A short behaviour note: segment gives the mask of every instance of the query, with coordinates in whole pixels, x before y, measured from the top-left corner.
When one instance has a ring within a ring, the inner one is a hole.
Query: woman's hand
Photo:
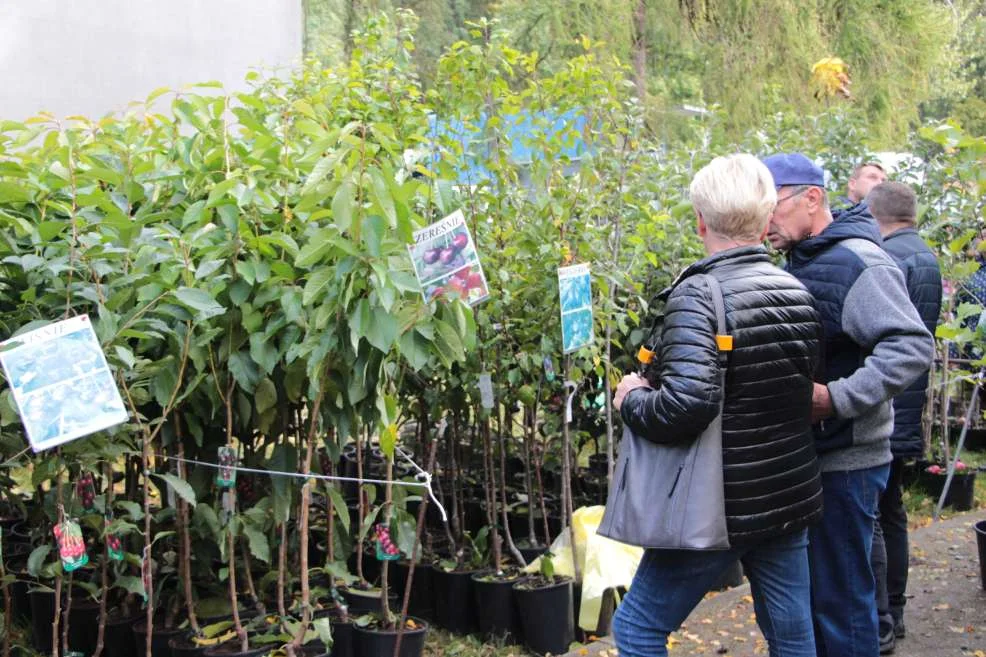
[[[632,390],[638,388],[649,388],[650,386],[647,380],[636,373],[632,373],[625,376],[618,385],[615,392],[613,402],[615,408],[619,411],[626,396]]]

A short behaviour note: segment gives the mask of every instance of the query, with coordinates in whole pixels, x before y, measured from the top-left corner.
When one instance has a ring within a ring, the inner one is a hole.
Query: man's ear
[[[708,228],[701,213],[696,210],[697,224],[697,232],[700,237],[704,237],[708,232]]]
[[[818,207],[824,205],[823,200],[823,196],[826,192],[823,188],[812,186],[805,192],[805,195],[809,201],[810,205],[809,210],[812,212],[816,211]]]

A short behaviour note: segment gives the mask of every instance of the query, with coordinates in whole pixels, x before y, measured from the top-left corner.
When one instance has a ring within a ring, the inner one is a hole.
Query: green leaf
[[[197,312],[197,316],[199,320],[203,320],[216,316],[221,315],[225,313],[225,308],[217,302],[206,291],[196,288],[182,287],[175,291],[175,296],[180,303]]]
[[[235,267],[237,272],[246,282],[252,286],[257,278],[256,275],[253,263],[249,261],[237,261]]]
[[[397,424],[387,424],[380,430],[379,439],[380,449],[386,457],[392,460],[394,456],[395,447],[397,443]]]
[[[116,507],[124,509],[133,522],[138,522],[143,518],[144,514],[141,506],[135,502],[124,500],[115,500],[114,504]]]
[[[270,549],[269,542],[265,533],[250,523],[246,522],[242,524],[243,533],[247,537],[251,554],[266,563],[270,563]]]
[[[154,476],[164,481],[174,490],[176,494],[193,507],[197,504],[194,490],[186,481],[174,475],[168,474],[154,474]]]
[[[301,195],[305,195],[314,189],[328,174],[339,160],[340,152],[332,152],[323,157],[314,165],[301,190]]]
[[[230,372],[233,376],[240,388],[248,392],[252,392],[256,386],[259,376],[256,365],[252,358],[247,354],[243,352],[237,352],[229,356],[228,367]]]
[[[224,180],[216,184],[212,189],[207,200],[206,207],[214,207],[222,197],[238,183],[241,181],[237,178],[233,177]]]
[[[334,274],[333,270],[326,267],[313,273],[306,283],[303,293],[302,302],[307,306],[312,304],[321,292],[328,284],[331,280]]]
[[[373,313],[373,316],[366,333],[366,338],[374,347],[383,352],[387,352],[392,348],[400,330],[400,324],[397,318],[393,315],[380,309]]]
[[[31,553],[28,559],[27,565],[28,573],[33,577],[38,577],[46,559],[53,548],[49,545],[42,545],[35,548]]]
[[[332,200],[331,206],[333,219],[335,226],[341,233],[347,231],[351,227],[353,215],[353,207],[355,192],[355,188],[351,179],[347,179],[338,188]]]
[[[370,197],[379,208],[387,220],[388,227],[392,229],[396,228],[397,224],[397,216],[393,198],[382,173],[377,168],[370,168],[369,173],[371,180]]]
[[[135,595],[143,595],[144,590],[141,578],[130,575],[118,575],[115,579],[114,585],[123,589]]]
[[[273,382],[269,378],[265,377],[258,383],[255,393],[256,405],[258,413],[263,413],[268,410],[275,407],[277,400],[277,393]]]
[[[336,515],[348,534],[350,530],[350,517],[347,505],[340,491],[334,485],[328,485],[328,494],[334,508]]]

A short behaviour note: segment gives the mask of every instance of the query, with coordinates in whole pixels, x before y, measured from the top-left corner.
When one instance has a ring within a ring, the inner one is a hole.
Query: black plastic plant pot
[[[986,520],[979,520],[974,526],[976,535],[979,559],[981,584],[984,591],[986,589]]]
[[[432,565],[425,563],[419,563],[415,566],[408,607],[408,613],[413,616],[425,619],[430,621],[434,620],[434,601],[432,577]],[[398,600],[402,603],[409,570],[409,561],[397,561],[392,564],[391,571],[394,575],[394,590],[398,596]]]
[[[317,641],[313,645],[305,648],[315,648],[320,645],[323,649],[320,653],[315,649],[311,655],[320,655],[324,653],[333,657],[354,657],[353,638],[353,626],[350,619],[343,620],[336,608],[328,608],[315,612],[314,618],[330,617],[332,642],[331,651],[325,652],[324,645]]]
[[[82,600],[74,599],[72,603],[70,614],[69,639],[69,651],[76,651],[88,655],[93,654],[96,648],[98,635],[99,604],[90,600]]]
[[[133,625],[139,620],[141,616],[122,616],[111,611],[107,619],[104,634],[104,657],[129,657],[134,654],[134,646]]]
[[[37,651],[47,655],[52,647],[52,631],[55,609],[54,591],[34,590],[29,592],[32,633],[32,644]]]
[[[356,588],[340,587],[339,592],[346,601],[350,616],[353,617],[369,613],[378,613],[381,609],[381,599],[382,593],[379,588],[375,588],[364,590]],[[397,599],[396,592],[391,591],[390,596],[389,607],[393,610],[397,603]]]
[[[10,563],[10,571],[13,573],[20,573],[19,577],[10,584],[12,600],[12,614],[14,619],[26,621],[31,618],[31,606],[29,592],[30,585],[27,578],[25,562],[20,562],[16,564]]]
[[[169,645],[171,639],[184,633],[185,630],[178,628],[165,628],[161,626],[162,622],[156,619],[152,633],[152,657],[171,657],[171,651]],[[146,649],[147,626],[145,620],[134,625],[133,630],[134,645],[136,650],[136,655],[145,655]]]
[[[565,654],[574,639],[574,616],[572,583],[570,579],[561,582],[538,588],[528,588],[532,585],[526,582],[515,583],[513,588],[517,603],[526,646],[538,654]]]
[[[374,628],[354,626],[354,649],[356,657],[393,657],[398,634],[397,630],[385,630]],[[399,657],[422,657],[428,626],[426,622],[416,618],[408,617],[417,626],[413,629],[405,628],[402,636]]]
[[[472,582],[478,614],[479,633],[484,637],[494,639],[501,639],[506,643],[519,643],[522,639],[522,633],[519,614],[512,586],[522,578],[518,575],[507,579],[497,579],[489,572],[472,574]]]
[[[976,471],[970,472],[956,472],[953,477],[945,501],[944,506],[952,508],[957,511],[966,511],[971,509],[974,501]],[[934,498],[933,502],[937,504],[943,490],[947,475],[943,466],[942,473],[938,474],[923,472],[919,475],[918,483],[925,493]]]
[[[267,646],[252,648],[246,651],[240,650],[239,640],[233,639],[217,646],[211,647],[201,654],[205,657],[264,657],[270,654],[275,646]]]
[[[169,641],[169,649],[172,657],[202,657],[206,651],[213,646],[200,646],[191,641],[187,634],[172,637]]]
[[[435,566],[432,573],[432,578],[436,624],[456,634],[469,634],[478,631],[478,620],[472,584],[473,571],[456,571],[448,572]]]
[[[946,500],[946,505],[950,506],[957,511],[967,511],[972,509],[974,501],[975,487],[975,483],[977,472],[973,471],[964,473],[955,473],[952,480]]]

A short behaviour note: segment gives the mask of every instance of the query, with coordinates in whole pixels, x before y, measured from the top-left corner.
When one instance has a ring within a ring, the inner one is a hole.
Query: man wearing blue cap
[[[821,463],[824,507],[822,521],[808,532],[817,654],[821,657],[874,657],[879,649],[875,583],[870,557],[878,500],[887,483],[891,459],[890,438],[893,428],[892,398],[902,391],[928,367],[933,356],[933,340],[910,301],[900,269],[882,249],[880,233],[864,202],[834,215],[829,208],[822,169],[801,153],[772,155],[764,160],[778,189],[778,201],[769,224],[767,238],[773,247],[786,253],[788,271],[800,280],[814,297],[824,333],[822,365],[816,377],[812,413],[816,448]]]

